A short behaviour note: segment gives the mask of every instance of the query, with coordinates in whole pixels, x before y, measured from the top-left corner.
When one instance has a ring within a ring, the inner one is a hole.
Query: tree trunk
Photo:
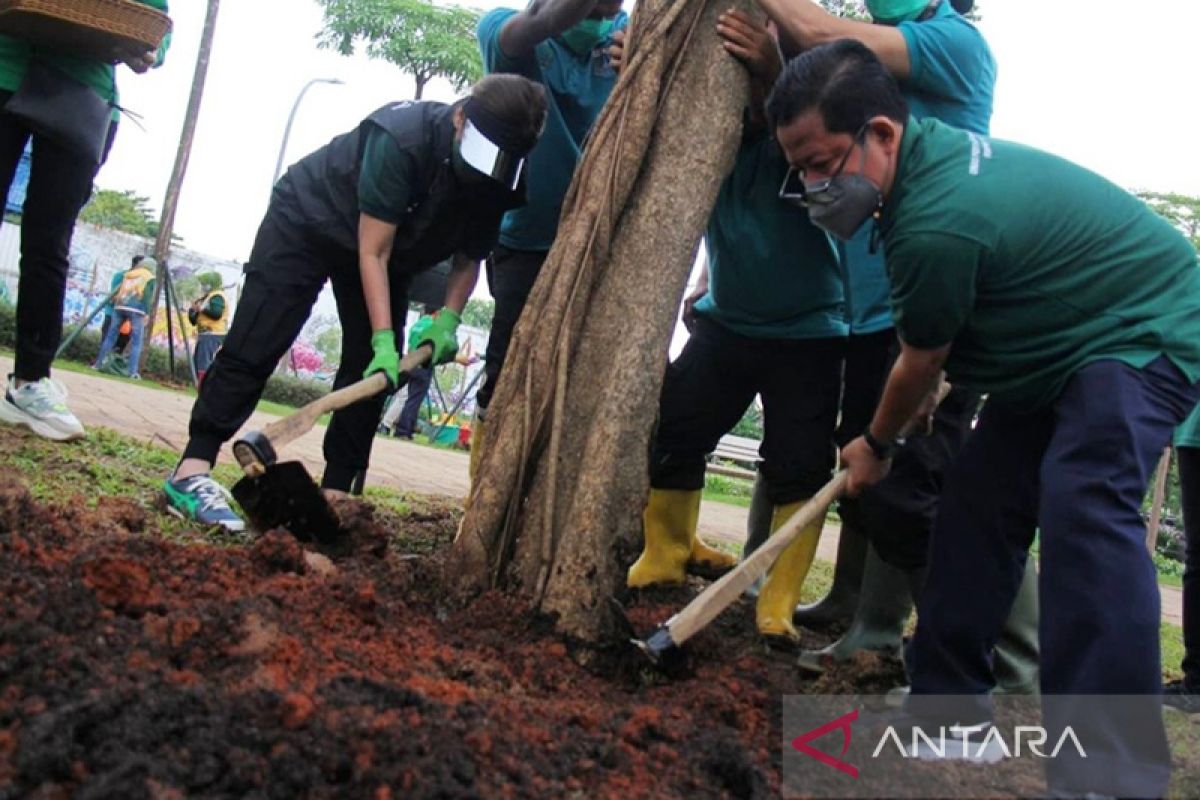
[[[419,73],[414,76],[415,82],[415,91],[414,100],[418,101],[422,100],[424,88],[428,82],[429,78],[422,74]]]
[[[621,544],[640,540],[641,512],[646,496],[648,447],[677,309],[702,233],[720,185],[732,165],[749,87],[745,70],[723,50],[715,32],[716,18],[730,6],[728,0],[643,0],[637,5],[623,74],[594,130],[565,202],[559,233],[513,336],[504,371],[488,413],[488,443],[460,533],[453,546],[448,571],[465,596],[497,585],[527,595],[540,610],[556,614],[562,633],[597,642],[612,630],[606,601],[623,582]]]
[[[167,267],[175,216],[182,185],[186,172],[204,90],[214,35],[220,0],[209,0],[194,72],[192,85],[174,166],[165,194],[156,242],[154,248],[154,257],[158,263],[157,286],[146,324],[151,328],[145,333],[148,337],[152,331],[165,283],[164,273]],[[142,353],[142,365],[148,356],[150,348],[145,346]]]

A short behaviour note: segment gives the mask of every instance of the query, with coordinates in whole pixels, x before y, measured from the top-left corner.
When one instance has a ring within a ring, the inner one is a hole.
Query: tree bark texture
[[[657,411],[668,346],[682,293],[719,186],[732,166],[749,89],[745,70],[723,50],[715,31],[717,16],[731,6],[728,0],[641,0],[636,8],[621,78],[596,124],[566,199],[558,235],[514,333],[500,383],[487,412],[487,445],[448,568],[464,597],[495,586],[528,595],[540,610],[557,615],[560,632],[598,642],[612,629],[607,600],[623,582],[624,571],[615,554],[619,542],[640,541],[641,515],[648,487],[648,446]]]

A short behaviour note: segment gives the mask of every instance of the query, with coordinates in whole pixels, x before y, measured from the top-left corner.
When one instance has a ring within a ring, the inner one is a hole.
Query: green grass
[[[201,538],[208,543],[227,544],[244,541],[241,537],[209,531],[198,532],[194,523],[182,520],[167,512],[161,486],[178,459],[177,454],[169,448],[140,440],[97,426],[89,428],[87,438],[78,442],[58,443],[36,436],[23,427],[0,425],[0,472],[18,475],[37,501],[58,506],[77,505],[94,510],[101,501],[116,497],[131,499],[147,513],[147,529],[173,541],[194,542]],[[418,524],[445,516],[447,501],[381,487],[369,487],[364,495],[376,507],[403,520],[414,519]],[[223,486],[230,487],[243,476],[237,465],[220,464],[213,471],[214,476]],[[418,529],[414,534],[414,541],[420,538]]]
[[[1183,638],[1183,632],[1181,627],[1168,622],[1162,622],[1160,630],[1160,634],[1163,672],[1165,678],[1169,680],[1177,679],[1182,677],[1181,664],[1184,653]]]
[[[704,500],[746,508],[750,506],[751,497],[753,492],[753,481],[713,474],[706,474],[704,491],[702,496]]]
[[[1182,588],[1182,577],[1177,575],[1164,573],[1160,571],[1158,574],[1158,581],[1160,585],[1177,588]]]

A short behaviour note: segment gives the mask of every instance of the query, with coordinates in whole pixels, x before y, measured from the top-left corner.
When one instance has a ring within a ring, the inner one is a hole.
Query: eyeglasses
[[[818,204],[824,202],[832,202],[834,198],[829,195],[827,191],[835,179],[841,175],[848,160],[856,145],[865,145],[865,135],[868,123],[864,123],[855,134],[851,145],[843,155],[836,168],[829,178],[808,186],[804,179],[805,169],[789,167],[778,194],[779,199],[797,206],[806,208],[812,204]]]

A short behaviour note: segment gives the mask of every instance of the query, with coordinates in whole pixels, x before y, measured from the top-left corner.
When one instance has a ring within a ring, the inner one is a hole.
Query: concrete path
[[[68,388],[70,406],[86,427],[103,426],[133,437],[181,451],[187,440],[187,425],[194,397],[95,375],[58,370],[53,376]],[[427,494],[464,496],[469,488],[466,453],[444,450],[378,436],[373,447],[368,484]],[[746,538],[746,509],[721,503],[703,502],[699,530],[704,538],[741,544]],[[313,476],[319,479],[324,463],[321,448],[325,428],[319,426],[287,447],[287,457],[302,461]],[[1177,625],[1182,623],[1182,594],[1179,588],[1161,586],[1163,619]],[[818,548],[818,559],[835,561],[839,527],[828,522]],[[278,417],[256,412],[245,427],[260,429]],[[7,375],[12,369],[12,358],[0,355],[0,374]],[[232,463],[232,456],[226,447],[221,454],[221,461]]]

